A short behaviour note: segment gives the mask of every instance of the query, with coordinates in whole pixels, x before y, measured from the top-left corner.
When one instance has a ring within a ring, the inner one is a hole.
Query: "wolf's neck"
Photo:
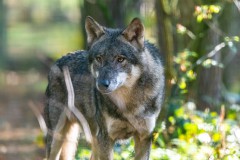
[[[125,111],[127,108],[127,104],[131,99],[131,90],[129,88],[123,87],[115,91],[109,95],[110,98],[113,102],[119,109],[121,111]]]

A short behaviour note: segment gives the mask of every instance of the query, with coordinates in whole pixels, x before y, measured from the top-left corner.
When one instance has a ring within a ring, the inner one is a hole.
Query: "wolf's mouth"
[[[111,89],[110,86],[106,88],[107,87],[98,86],[100,85],[96,84],[97,90],[103,94],[109,94],[115,90],[116,89]]]
[[[120,87],[122,83],[118,85],[113,87],[109,86],[108,88],[104,88],[100,87],[97,85],[96,85],[99,92],[101,92],[103,94],[110,94],[115,91]]]
[[[97,89],[103,94],[107,94],[105,95],[112,93],[114,91],[110,90],[105,90]]]

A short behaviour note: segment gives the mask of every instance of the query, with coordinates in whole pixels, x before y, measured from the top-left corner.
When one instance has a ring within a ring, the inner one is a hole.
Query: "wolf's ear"
[[[125,38],[128,41],[133,45],[138,48],[143,49],[144,45],[144,30],[145,30],[143,25],[140,19],[138,18],[134,18],[128,26],[123,32],[122,34]]]
[[[91,46],[93,42],[100,38],[104,33],[104,31],[103,27],[96,22],[92,17],[88,16],[87,17],[85,21],[85,27],[87,35],[87,38],[88,46]]]

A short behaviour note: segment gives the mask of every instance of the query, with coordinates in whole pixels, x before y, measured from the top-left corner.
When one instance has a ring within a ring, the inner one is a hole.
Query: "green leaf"
[[[234,36],[233,39],[234,41],[239,42],[240,40],[240,38],[238,36]]]
[[[203,18],[203,15],[201,14],[197,16],[197,22],[200,22],[198,23],[202,22]]]
[[[172,116],[171,115],[168,119],[171,124],[174,125],[176,122],[175,118]]]
[[[181,80],[179,84],[179,88],[181,89],[185,89],[187,86],[186,82],[184,81],[186,80]]]
[[[215,142],[217,142],[221,140],[221,134],[219,133],[214,133],[212,136],[212,140]]]
[[[210,5],[209,9],[211,13],[219,13],[221,9],[221,7],[216,5]]]
[[[189,70],[188,72],[187,70],[187,77],[191,79],[192,80],[196,78],[195,74],[193,70]]]
[[[181,107],[180,108],[175,110],[175,113],[176,117],[183,117],[184,113],[184,109],[185,108]]]

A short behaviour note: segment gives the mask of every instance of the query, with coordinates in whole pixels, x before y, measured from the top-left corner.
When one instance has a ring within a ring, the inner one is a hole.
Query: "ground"
[[[42,133],[37,119],[29,105],[29,103],[33,103],[35,108],[42,112],[43,108],[44,96],[44,90],[46,83],[46,76],[36,72],[37,71],[31,70],[33,71],[20,73],[18,72],[8,71],[0,72],[0,137],[0,160],[39,160],[44,158],[44,145],[42,139]]]

